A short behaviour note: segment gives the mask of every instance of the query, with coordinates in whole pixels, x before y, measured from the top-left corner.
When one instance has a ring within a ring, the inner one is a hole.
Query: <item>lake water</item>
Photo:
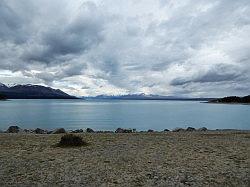
[[[162,130],[166,128],[171,129],[178,127],[185,127],[190,126],[198,128],[204,126],[210,129],[222,128],[227,129],[231,128],[236,129],[250,129],[250,105],[237,105],[215,104],[200,103],[199,101],[124,101],[113,100],[109,101],[96,101],[74,100],[11,100],[0,102],[0,129],[4,130],[11,125],[17,125],[23,128],[34,128],[38,127],[46,129],[52,129],[60,127],[63,127],[67,129],[92,128],[96,130],[114,130],[119,127],[128,128],[135,128],[138,130],[148,130],[146,129]]]

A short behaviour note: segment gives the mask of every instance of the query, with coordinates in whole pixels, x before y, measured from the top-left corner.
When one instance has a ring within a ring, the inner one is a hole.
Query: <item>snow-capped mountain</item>
[[[9,99],[72,99],[77,98],[69,95],[58,89],[55,89],[48,87],[37,85],[33,85],[29,84],[25,85],[21,85],[7,86],[1,83],[0,84],[0,93],[4,95]]]

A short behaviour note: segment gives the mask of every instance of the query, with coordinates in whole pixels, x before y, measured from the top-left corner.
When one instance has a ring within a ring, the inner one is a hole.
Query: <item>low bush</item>
[[[62,147],[70,147],[85,146],[89,144],[83,140],[82,137],[76,135],[70,134],[66,134],[62,136],[60,141],[57,145],[57,146]]]

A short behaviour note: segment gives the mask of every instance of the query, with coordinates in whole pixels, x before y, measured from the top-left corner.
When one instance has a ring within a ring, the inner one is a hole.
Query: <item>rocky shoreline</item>
[[[17,126],[9,126],[9,128],[5,131],[1,131],[0,129],[0,133],[22,133],[41,134],[54,134],[73,133],[85,133],[83,132],[90,133],[137,133],[142,132],[140,133],[146,132],[150,133],[155,132],[159,132],[161,131],[156,131],[152,129],[150,129],[146,131],[137,131],[136,129],[132,129],[118,128],[114,131],[99,131],[101,130],[96,131],[90,128],[83,129],[69,130],[68,131],[63,128],[59,128],[52,130],[48,130],[39,128],[33,129],[22,129],[21,127]],[[202,132],[210,130],[205,127],[203,127],[196,129],[192,127],[187,127],[186,129],[182,128],[176,128],[172,130],[166,129],[160,132],[188,132],[197,131]]]

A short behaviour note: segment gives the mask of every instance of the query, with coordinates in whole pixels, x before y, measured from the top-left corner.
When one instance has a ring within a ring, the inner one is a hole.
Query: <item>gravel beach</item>
[[[54,145],[59,142],[62,134],[48,134],[44,135],[19,133],[18,134],[0,133],[0,186],[113,186],[250,186],[249,172],[250,168],[250,131],[208,131],[204,132],[163,132],[141,133],[78,133],[90,145],[81,147],[69,148],[65,148],[55,147]]]

